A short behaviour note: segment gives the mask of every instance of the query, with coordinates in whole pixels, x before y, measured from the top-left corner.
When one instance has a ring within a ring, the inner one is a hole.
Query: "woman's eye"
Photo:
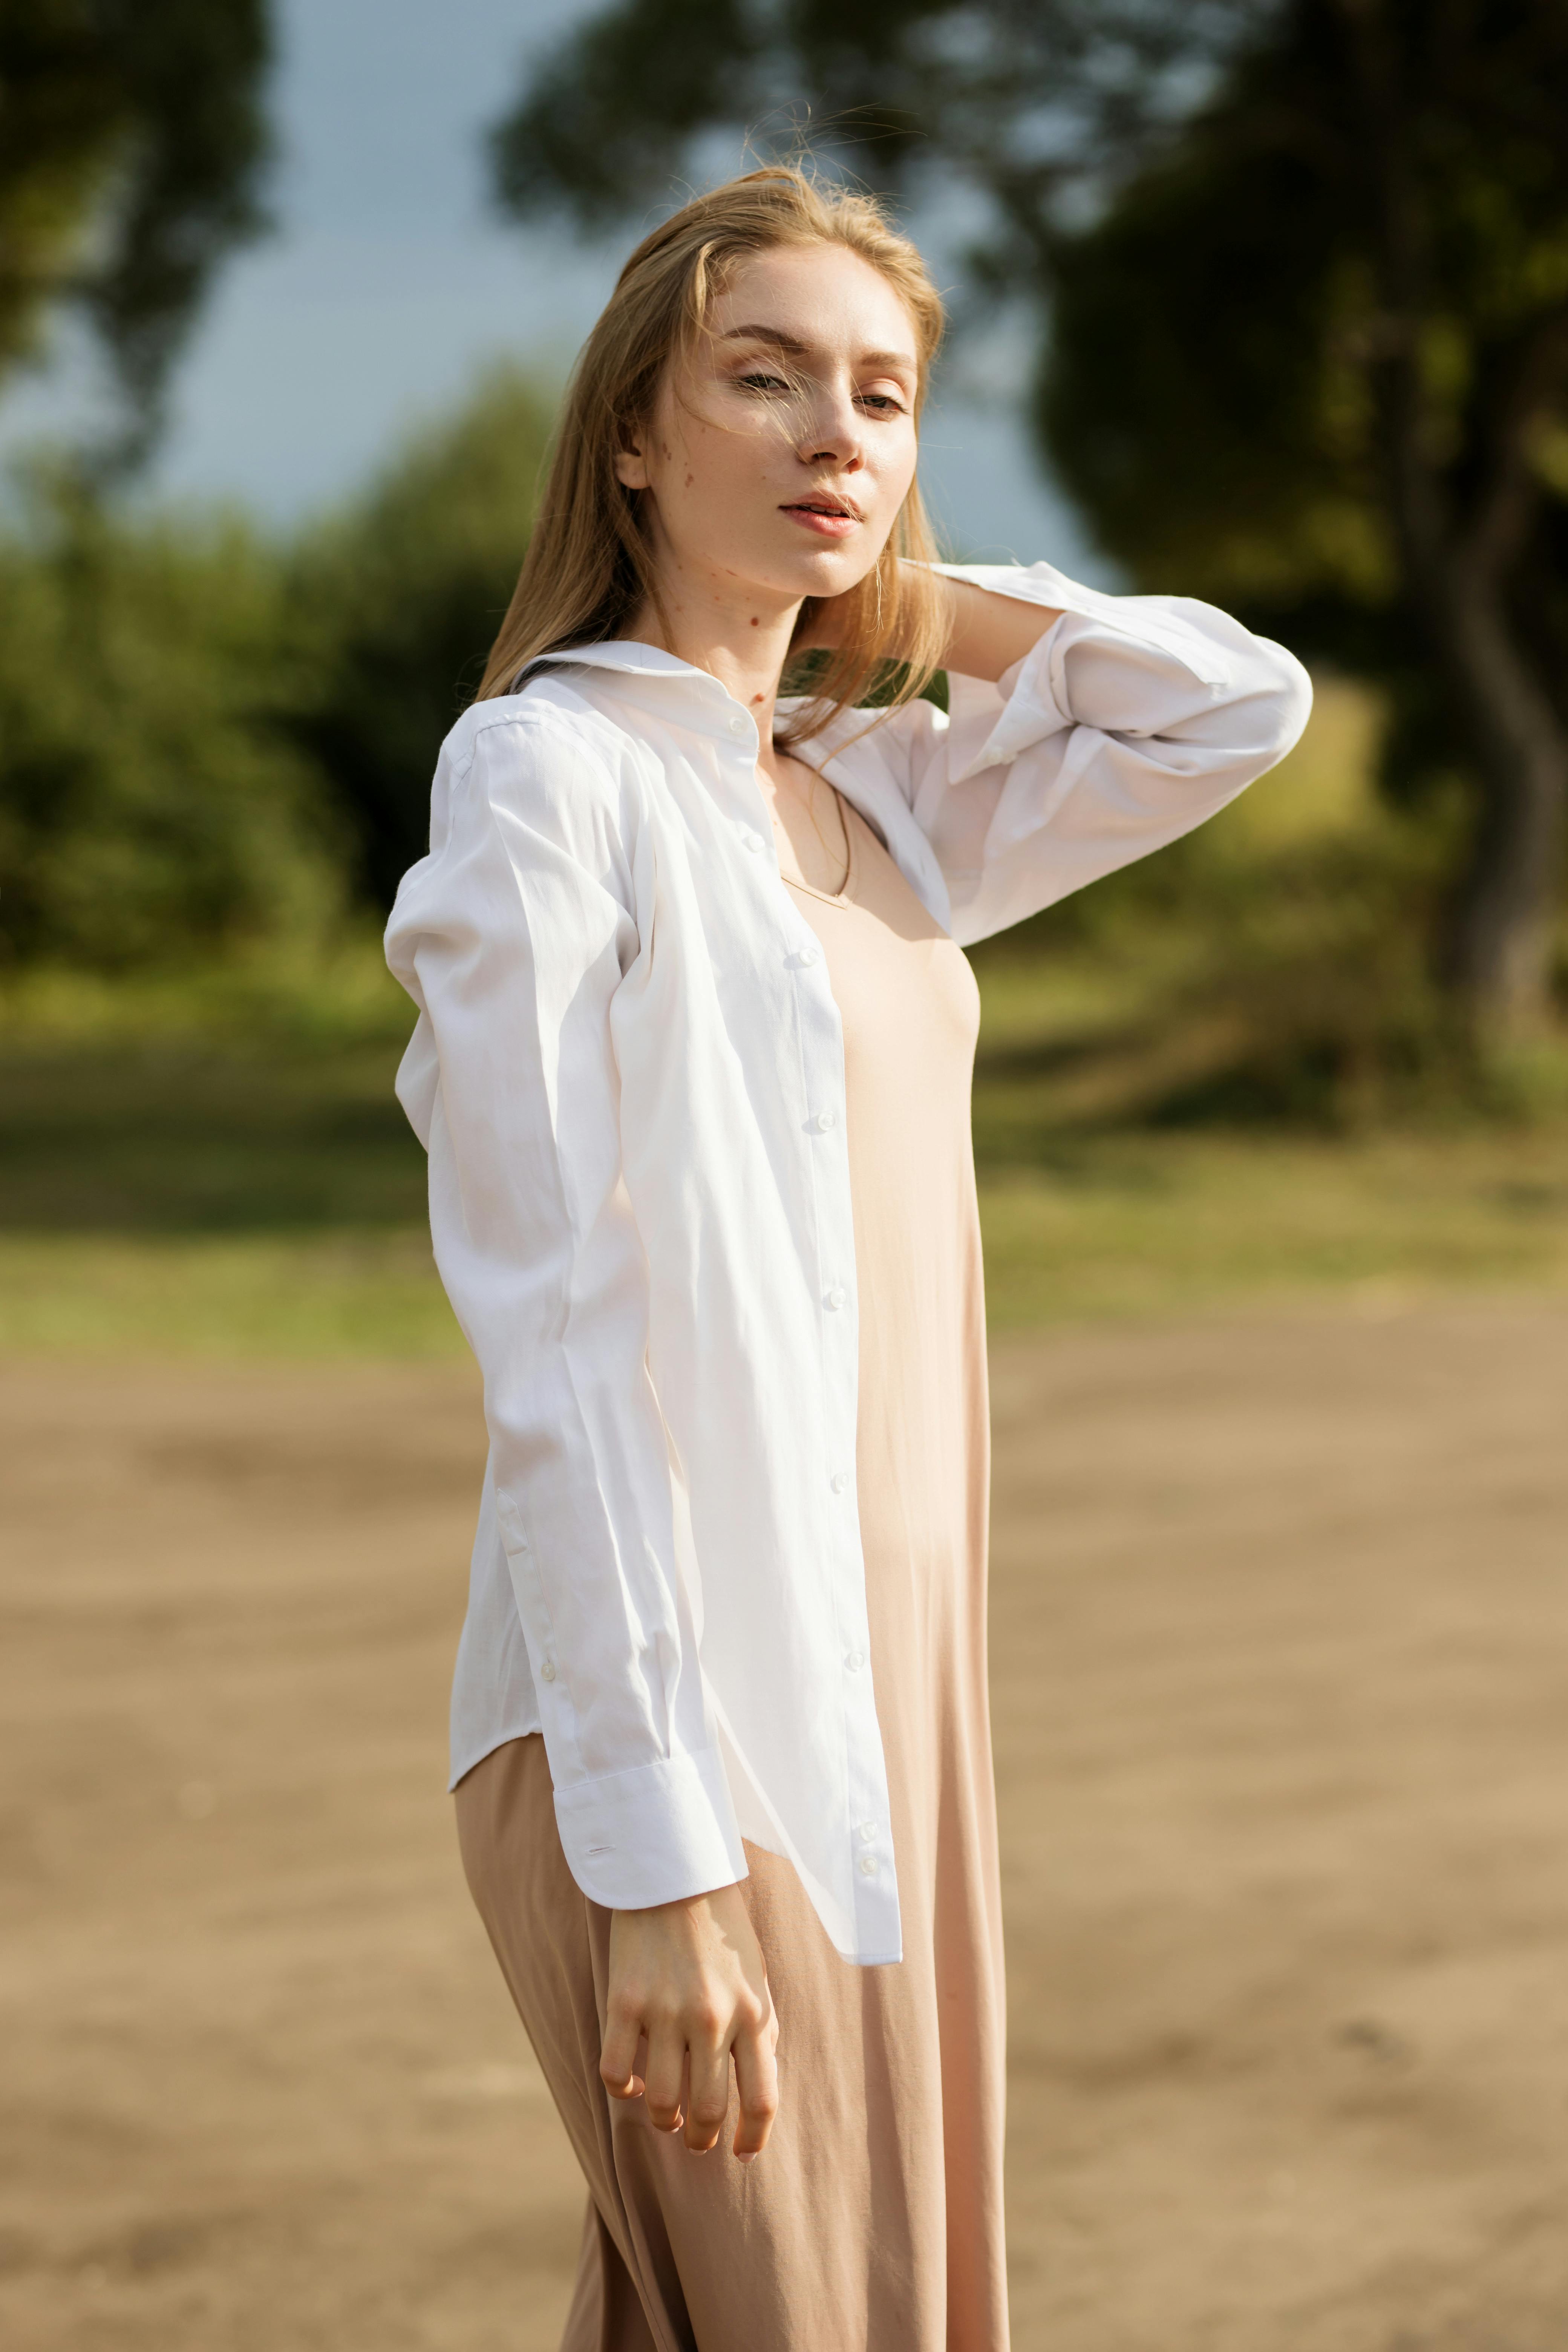
[[[789,387],[784,379],[774,374],[763,373],[753,373],[740,377],[737,381],[743,388],[768,393],[788,392]]]
[[[866,394],[860,395],[861,404],[879,415],[897,415],[904,413],[904,404],[895,396],[883,394]]]

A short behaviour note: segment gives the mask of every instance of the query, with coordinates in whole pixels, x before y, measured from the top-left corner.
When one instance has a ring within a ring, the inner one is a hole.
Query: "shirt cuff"
[[[1231,677],[1232,664],[1201,615],[1213,622],[1213,608],[1166,596],[1142,595],[1117,596],[1086,587],[1042,562],[1028,566],[943,564],[931,567],[945,575],[964,580],[986,592],[1054,608],[1065,614],[1100,625],[1117,636],[1165,653],[1206,686],[1223,686]],[[1235,623],[1227,624],[1233,634],[1241,635]]]
[[[722,1763],[717,1749],[710,1748],[555,1789],[555,1812],[563,1851],[574,1880],[586,1897],[608,1909],[637,1909],[701,1895],[744,1879],[748,1868]]]
[[[954,765],[948,782],[957,785],[989,768],[1010,765],[1022,752],[1074,724],[1058,696],[1056,684],[1060,675],[1057,656],[1058,642],[1071,617],[1064,613],[1046,629],[1037,642],[993,685],[958,678],[950,687],[955,716],[966,716],[965,705],[971,695],[981,711],[996,714],[976,748]]]

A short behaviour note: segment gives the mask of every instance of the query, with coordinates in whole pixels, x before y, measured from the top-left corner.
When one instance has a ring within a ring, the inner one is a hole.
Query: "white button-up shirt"
[[[426,1149],[436,1262],[482,1370],[490,1446],[453,1700],[453,1779],[506,1738],[543,1731],[565,1856],[584,1893],[605,1906],[639,1908],[744,1877],[743,1837],[791,1859],[837,1949],[861,1963],[897,1959],[901,1937],[854,1486],[858,1339],[841,1024],[816,941],[783,885],[757,771],[755,721],[713,677],[644,643],[586,645],[534,667],[520,692],[474,704],[444,745],[434,786],[430,853],[405,877],[387,931],[388,961],[420,1009],[397,1091]],[[949,568],[983,588],[1064,612],[997,687],[952,677],[950,715],[921,700],[889,715],[847,713],[802,751],[865,816],[931,915],[963,943],[991,934],[1190,830],[1282,756],[1306,722],[1310,686],[1293,656],[1198,602],[1098,595],[1043,566]]]

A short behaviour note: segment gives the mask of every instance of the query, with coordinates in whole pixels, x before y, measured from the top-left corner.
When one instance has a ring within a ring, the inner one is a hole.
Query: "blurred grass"
[[[997,1331],[1072,1321],[1296,1305],[1317,1299],[1375,1318],[1452,1287],[1568,1289],[1568,1139],[1560,1133],[1390,1138],[1354,1141],[1205,1136],[1105,1138],[1063,1155],[1056,1171],[994,1178],[982,1188],[990,1324]]]
[[[306,1361],[330,1358],[413,1359],[464,1355],[466,1348],[434,1272],[426,1234],[407,1227],[385,1233],[342,1231],[308,1239],[252,1233],[234,1237],[79,1234],[0,1236],[0,1351],[21,1353],[267,1359]]]
[[[977,953],[984,1012],[973,1108],[994,1328],[1320,1300],[1373,1315],[1454,1286],[1568,1287],[1568,1096],[1561,1051],[1543,1045],[1489,1116],[1417,1089],[1398,1118],[1333,1068],[1295,1117],[1268,1097],[1266,1118],[1250,1117],[1236,1059],[1288,1025],[1289,961],[1268,967],[1272,996],[1244,957],[1229,997],[1207,975],[1238,955],[1232,927],[1255,921],[1269,943],[1289,927],[1276,887],[1281,869],[1384,838],[1365,782],[1372,717],[1363,698],[1331,688],[1300,752],[1190,845]],[[276,952],[136,982],[35,971],[0,993],[0,1349],[288,1358],[460,1355],[464,1347],[429,1262],[423,1157],[391,1092],[412,1009],[382,967],[377,941],[364,937],[291,961]],[[1313,933],[1301,987],[1321,998],[1321,961],[1338,951]]]
[[[1393,1139],[1354,1143],[1205,1137],[1106,1137],[1061,1150],[1055,1168],[982,1177],[990,1320],[994,1330],[1323,1301],[1375,1317],[1458,1286],[1568,1289],[1568,1151],[1560,1134]],[[294,1358],[461,1356],[465,1348],[435,1276],[423,1224],[361,1223],[310,1231],[268,1224],[207,1231],[31,1229],[0,1234],[0,1349],[21,1351]]]

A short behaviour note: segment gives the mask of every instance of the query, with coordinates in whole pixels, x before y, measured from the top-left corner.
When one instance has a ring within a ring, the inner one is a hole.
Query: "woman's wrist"
[[[1061,616],[1060,608],[1042,606],[1028,599],[989,591],[903,558],[900,563],[910,576],[919,575],[918,594],[938,594],[943,615],[942,659],[936,666],[994,683],[1025,656]],[[832,650],[839,644],[842,598],[820,602],[795,644],[795,651]],[[886,648],[892,658],[900,657],[896,641]]]
[[[1061,616],[1061,608],[1043,606],[1029,600],[984,589],[972,583],[936,573],[948,604],[948,622],[943,667],[984,681],[995,682],[1028,654]]]

